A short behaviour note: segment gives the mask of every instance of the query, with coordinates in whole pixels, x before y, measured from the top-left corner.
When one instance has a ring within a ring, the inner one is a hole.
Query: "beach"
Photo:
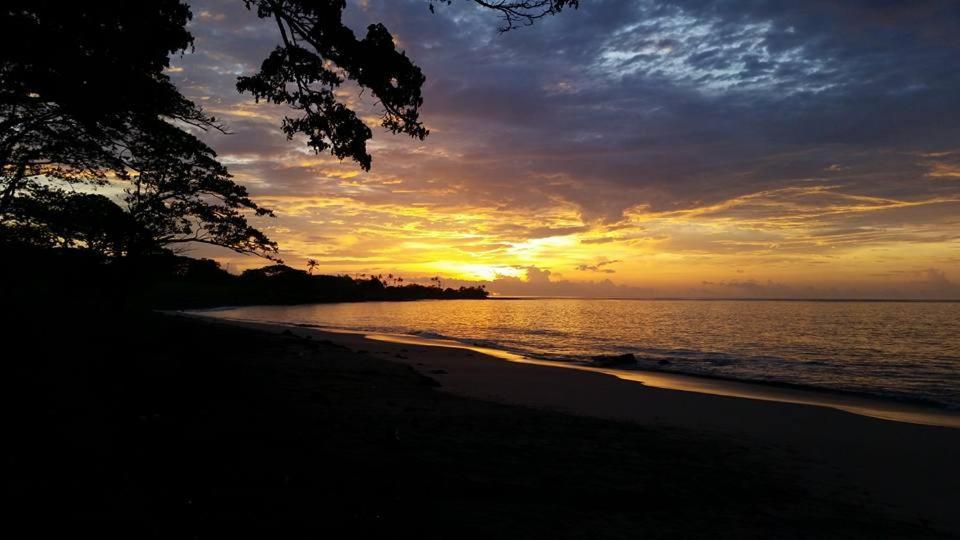
[[[956,538],[958,430],[875,419],[828,408],[653,388],[606,374],[511,362],[466,349],[399,343],[299,327],[274,326],[145,313],[60,309],[23,313],[9,329],[10,342],[23,351],[5,381],[10,431],[6,490],[12,497],[11,513],[30,537],[87,533],[102,537],[379,537],[416,535],[423,538],[678,538]]]
[[[960,533],[960,519],[955,510],[960,501],[960,472],[956,461],[960,451],[960,429],[875,418],[829,406],[776,401],[778,393],[782,399],[791,399],[791,392],[753,386],[759,397],[719,395],[723,382],[701,380],[708,388],[695,391],[657,388],[606,374],[508,360],[461,347],[425,345],[414,338],[326,332],[315,329],[232,321],[233,324],[325,340],[371,355],[411,366],[421,373],[437,380],[444,392],[507,404],[520,405],[570,414],[631,422],[644,426],[686,430],[729,438],[750,447],[768,449],[791,456],[787,461],[803,479],[803,488],[826,493],[844,486],[858,490],[898,516],[917,518],[948,530]],[[849,408],[866,407],[862,402],[839,400]],[[802,463],[817,464],[804,469]],[[828,403],[831,396],[820,394]]]
[[[817,1],[343,0],[196,0],[64,2],[8,1],[0,12],[0,295],[2,303],[3,489],[7,527],[19,538],[551,540],[800,539],[960,539],[960,0]]]
[[[829,397],[832,406],[921,423],[960,426],[960,415],[936,415],[937,411],[960,411],[960,303],[913,302],[697,300],[568,298],[499,298],[491,301],[459,300],[411,302],[354,302],[315,304],[250,306],[211,309],[200,313],[213,317],[353,332],[463,347],[515,361],[595,368],[597,355],[614,361],[605,363],[620,378],[635,378],[648,385],[762,399],[758,388],[770,388],[773,400],[822,403]],[[708,379],[718,381],[708,389]]]

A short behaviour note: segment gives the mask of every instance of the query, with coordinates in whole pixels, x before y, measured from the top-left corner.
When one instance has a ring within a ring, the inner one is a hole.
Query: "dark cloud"
[[[349,1],[345,19],[356,29],[382,21],[427,75],[423,118],[434,131],[425,143],[376,131],[373,144],[374,172],[354,179],[355,165],[305,153],[302,141],[287,141],[279,131],[280,108],[254,105],[235,91],[236,76],[253,72],[277,41],[274,28],[243,8],[241,0],[197,0],[192,2],[197,51],[172,60],[179,70],[170,74],[186,92],[228,123],[234,135],[205,134],[240,180],[257,196],[277,201],[295,217],[277,220],[290,231],[318,221],[344,235],[353,220],[366,230],[386,234],[410,223],[386,216],[385,206],[427,208],[438,214],[416,217],[423,231],[440,226],[483,239],[451,244],[468,253],[495,253],[528,239],[599,232],[576,242],[585,249],[622,243],[651,244],[678,253],[767,255],[772,262],[801,252],[835,256],[835,251],[869,245],[957,243],[960,233],[960,37],[960,2],[949,0],[635,0],[590,0],[579,9],[541,20],[535,26],[498,35],[496,15],[464,0],[429,13],[426,0]],[[594,255],[572,258],[563,268],[607,272]],[[365,115],[375,111],[376,104],[346,86],[343,95]],[[484,226],[445,214],[478,207],[489,220]],[[753,286],[776,289],[765,280],[726,282],[727,294]],[[646,220],[686,220],[693,224],[679,228],[655,223],[644,233]],[[369,256],[383,260],[382,244],[369,240],[378,249]],[[315,202],[288,203],[294,197],[315,198]],[[736,228],[701,225],[738,223]]]
[[[495,15],[462,1],[430,14],[421,0],[371,1],[363,9],[351,2],[346,18],[356,27],[383,20],[428,76],[424,117],[437,130],[427,143],[454,150],[452,154],[415,164],[393,158],[390,147],[404,153],[405,143],[378,133],[377,166],[384,170],[459,177],[468,195],[497,200],[511,207],[542,204],[555,195],[580,208],[587,218],[614,221],[631,205],[648,204],[657,209],[688,207],[813,178],[843,185],[849,192],[873,194],[902,188],[904,177],[915,179],[912,196],[933,189],[908,151],[953,149],[960,140],[960,71],[956,70],[960,9],[954,1],[872,2],[713,1],[685,0],[585,3],[580,10],[542,21],[534,28],[497,35]],[[194,3],[197,54],[184,56],[181,83],[189,90],[207,92],[222,104],[244,102],[233,90],[235,75],[251,72],[276,40],[272,30],[233,0],[199,0]],[[227,117],[237,134],[215,140],[222,153],[278,155],[285,141],[271,130],[275,121],[243,122]],[[573,180],[562,187],[540,179],[561,175]],[[888,172],[886,181],[867,174],[877,168]]]
[[[622,262],[622,260],[610,260],[608,261],[600,261],[594,264],[581,264],[576,266],[576,269],[580,271],[586,271],[606,273],[615,273],[614,269],[604,267]]]

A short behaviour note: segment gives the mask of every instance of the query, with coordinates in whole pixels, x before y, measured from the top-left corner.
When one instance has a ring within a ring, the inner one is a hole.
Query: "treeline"
[[[148,291],[151,306],[173,308],[269,304],[288,304],[363,301],[393,301],[435,299],[484,299],[489,294],[483,286],[475,287],[444,288],[417,284],[389,285],[375,276],[357,279],[346,275],[312,275],[305,271],[278,264],[247,270],[238,276],[226,272],[214,260],[173,257],[164,262],[170,266]]]
[[[8,306],[38,303],[49,306],[60,304],[163,309],[180,309],[243,305],[321,303],[330,302],[439,299],[482,299],[489,295],[483,287],[446,288],[416,284],[390,285],[376,276],[358,279],[344,275],[316,275],[281,264],[273,264],[234,275],[226,271],[214,260],[188,258],[164,250],[140,257],[106,257],[99,253],[83,249],[41,249],[30,246],[6,244],[2,250],[7,260],[0,267],[0,293]]]

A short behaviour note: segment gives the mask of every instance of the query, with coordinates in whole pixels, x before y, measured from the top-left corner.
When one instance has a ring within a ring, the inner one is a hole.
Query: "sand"
[[[792,464],[808,462],[818,465],[802,472],[811,491],[828,492],[841,482],[856,486],[879,505],[893,514],[920,518],[941,529],[960,534],[960,429],[880,419],[850,412],[860,407],[870,409],[872,403],[784,390],[756,388],[757,396],[749,397],[751,385],[739,385],[688,377],[688,382],[657,382],[675,387],[687,384],[696,391],[660,388],[607,374],[517,362],[462,348],[428,346],[384,336],[372,340],[364,335],[326,332],[315,329],[233,321],[232,324],[323,339],[396,362],[405,363],[440,382],[443,391],[459,395],[586,416],[632,422],[644,425],[706,432],[735,439],[741,443],[790,454]],[[834,405],[807,404],[822,398],[825,403],[838,399]],[[716,395],[725,387],[729,395]],[[715,391],[712,395],[698,384]]]

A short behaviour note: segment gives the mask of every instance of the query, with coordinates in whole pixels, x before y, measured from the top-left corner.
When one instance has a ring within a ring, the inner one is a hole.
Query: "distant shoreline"
[[[554,299],[571,300],[619,300],[642,301],[711,301],[760,302],[812,302],[835,303],[960,303],[960,299],[872,299],[840,298],[836,299],[824,298],[760,298],[742,297],[726,298],[704,297],[596,297],[574,296],[522,296],[498,295],[494,294],[485,299],[492,300],[550,300]]]

